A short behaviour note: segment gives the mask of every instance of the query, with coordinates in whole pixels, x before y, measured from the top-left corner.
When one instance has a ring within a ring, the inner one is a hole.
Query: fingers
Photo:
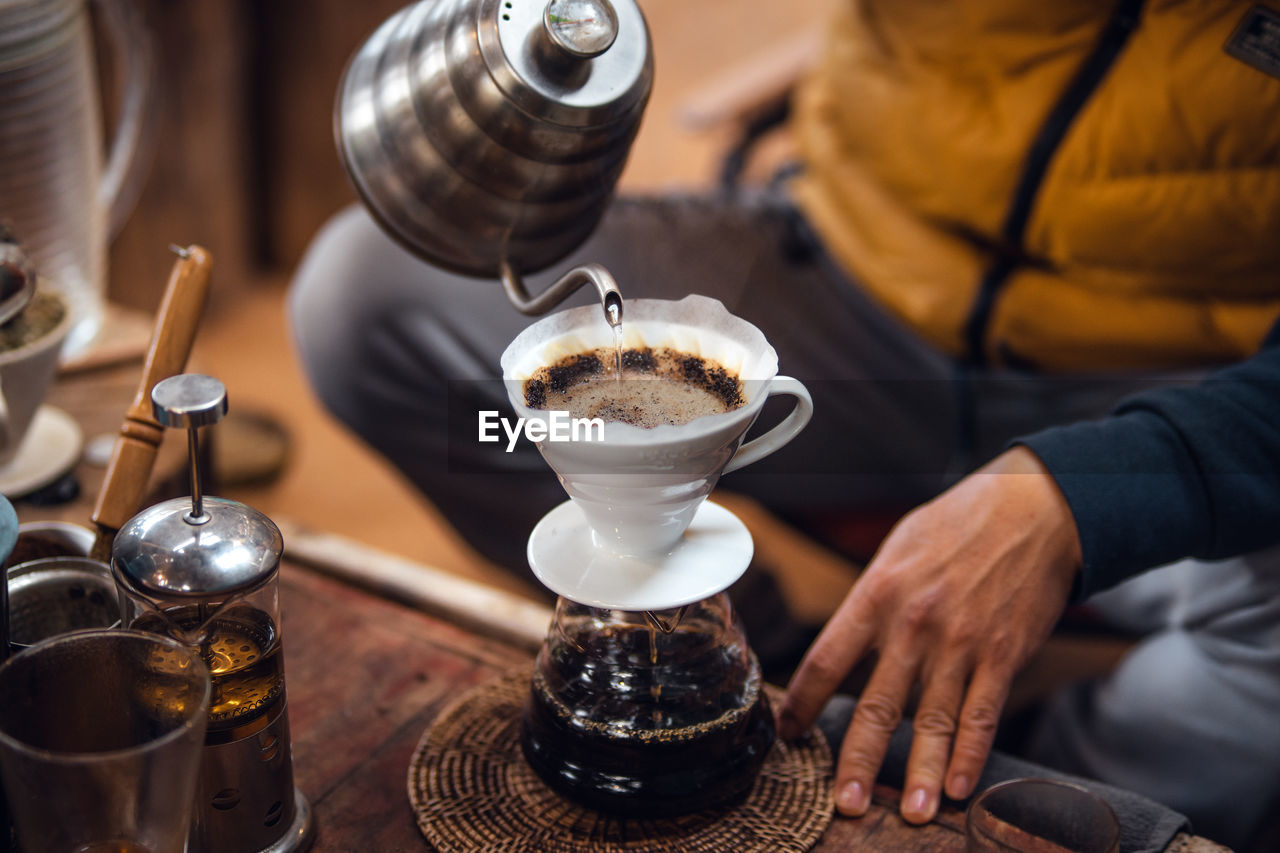
[[[963,799],[972,793],[992,747],[1003,707],[1008,695],[1012,674],[990,666],[979,666],[974,675],[959,718],[959,728],[946,778],[945,792],[953,799]]]
[[[900,811],[908,822],[923,823],[933,819],[937,812],[942,791],[954,800],[964,799],[972,793],[992,747],[1012,676],[991,666],[979,666],[966,690],[970,667],[966,660],[958,657],[924,677],[925,688],[914,719],[912,748],[908,763]]]
[[[867,652],[876,627],[864,614],[855,587],[809,649],[792,678],[778,712],[778,732],[785,740],[797,737],[810,727],[829,698],[851,669]]]
[[[900,810],[904,819],[912,823],[926,823],[937,814],[944,779],[952,753],[952,743],[956,735],[970,667],[964,657],[954,657],[932,671],[925,671],[923,692],[914,717],[912,746],[907,765]]]
[[[837,809],[848,816],[861,816],[869,808],[872,788],[892,736],[901,721],[904,708],[915,677],[915,666],[906,664],[903,656],[884,654],[881,658],[859,699],[842,746],[836,773],[835,793]]]
[[[953,653],[922,668],[918,662],[929,657],[900,636],[883,651],[855,710],[839,756],[835,790],[837,810],[849,816],[862,816],[869,807],[873,785],[918,674],[924,689],[913,722],[914,732],[900,812],[909,823],[924,823],[936,817],[943,791],[954,800],[971,795],[989,754],[1013,673],[988,661],[974,666],[970,655]],[[833,620],[806,657],[791,685],[780,712],[779,732],[785,737],[793,737],[810,725],[833,690],[873,642],[872,626],[851,617]]]

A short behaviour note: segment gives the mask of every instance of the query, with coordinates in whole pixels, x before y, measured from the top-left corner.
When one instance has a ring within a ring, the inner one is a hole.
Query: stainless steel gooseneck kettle
[[[594,283],[610,316],[620,318],[620,298],[610,275],[596,263],[576,267],[539,295],[530,297],[520,276],[548,268],[582,243],[599,222],[622,170],[652,85],[652,58],[646,22],[634,0],[422,0],[394,14],[359,49],[346,68],[335,108],[335,130],[342,160],[362,200],[383,228],[411,251],[434,265],[469,275],[501,279],[514,306],[528,314],[545,312],[583,283]]]

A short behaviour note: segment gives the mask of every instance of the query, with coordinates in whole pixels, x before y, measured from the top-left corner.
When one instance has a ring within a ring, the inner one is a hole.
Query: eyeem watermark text
[[[483,410],[478,412],[478,440],[483,443],[500,442],[499,426],[507,438],[506,452],[512,452],[518,439],[522,434],[526,440],[534,443],[546,440],[555,442],[578,441],[602,441],[604,437],[604,421],[600,418],[572,418],[567,411],[555,410],[548,411],[548,419],[535,419],[517,418],[514,424],[495,410]]]

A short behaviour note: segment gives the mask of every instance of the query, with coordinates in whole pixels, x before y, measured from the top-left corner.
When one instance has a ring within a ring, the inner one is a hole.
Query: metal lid
[[[155,597],[224,597],[253,589],[273,578],[284,546],[279,529],[267,516],[247,505],[202,494],[199,473],[198,428],[215,423],[228,411],[226,389],[217,378],[196,374],[181,374],[159,381],[151,391],[154,417],[163,426],[187,428],[193,496],[161,502],[135,515],[115,536],[112,552],[113,567],[117,577],[133,590]]]
[[[157,504],[136,515],[118,532],[113,545],[112,561],[116,576],[136,591],[159,597],[223,597],[253,589],[274,577],[283,549],[283,539],[277,526],[264,514],[244,504],[217,497],[206,497],[203,503],[205,522],[196,524],[190,517],[191,501],[182,497]]]
[[[647,97],[652,73],[647,26],[639,7],[629,0],[553,0],[547,3],[480,0],[476,24],[480,53],[499,87],[511,101],[546,122],[584,129],[626,119],[637,102]]]

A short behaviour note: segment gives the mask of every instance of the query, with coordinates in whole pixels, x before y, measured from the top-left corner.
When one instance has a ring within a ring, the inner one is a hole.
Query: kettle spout
[[[602,295],[602,302],[607,322],[612,327],[620,327],[622,322],[622,310],[623,306],[622,299],[620,292],[615,289],[610,289]]]
[[[590,283],[596,287],[605,317],[611,327],[621,326],[623,313],[623,300],[615,279],[605,267],[597,263],[584,264],[571,269],[537,296],[530,296],[521,277],[508,262],[503,261],[500,266],[501,281],[511,303],[522,313],[536,315],[544,313],[557,305],[585,284]]]

